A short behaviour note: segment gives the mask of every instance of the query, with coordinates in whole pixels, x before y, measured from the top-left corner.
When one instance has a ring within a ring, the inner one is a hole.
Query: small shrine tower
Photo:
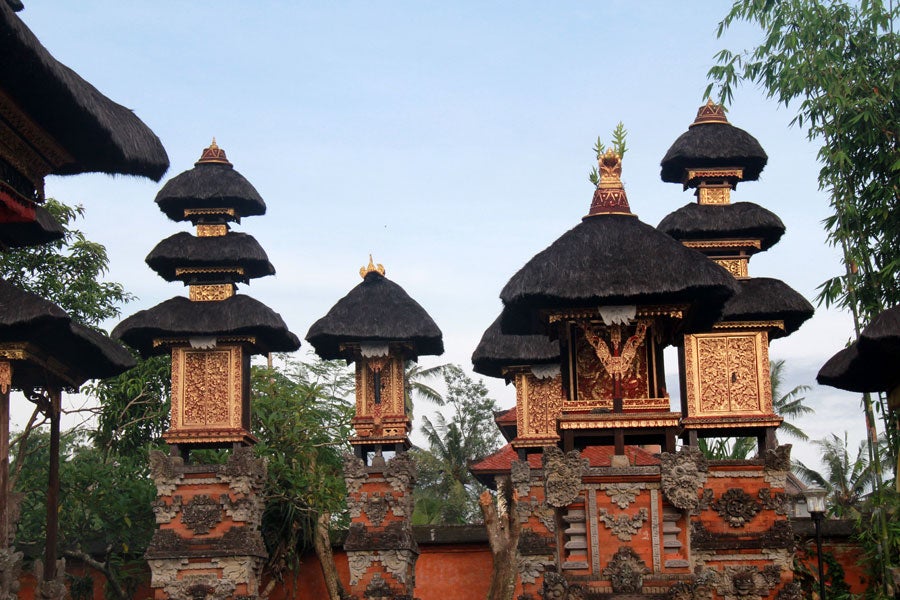
[[[160,208],[172,221],[189,221],[196,227],[196,235],[180,232],[158,243],[145,262],[166,281],[180,281],[189,287],[189,297],[175,297],[123,320],[112,333],[147,357],[170,352],[172,359],[171,423],[163,438],[171,445],[172,457],[158,452],[151,454],[151,471],[159,493],[154,508],[159,526],[147,551],[156,600],[189,598],[258,598],[260,568],[266,555],[260,529],[263,504],[259,495],[265,480],[265,462],[254,457],[250,447],[255,441],[250,432],[250,355],[294,351],[301,344],[277,313],[250,297],[236,293],[237,284],[275,273],[265,253],[253,237],[229,229],[243,217],[264,214],[267,207],[255,189],[232,165],[214,139],[193,168],[169,180],[155,198]],[[193,448],[235,448],[226,465],[186,464]]]
[[[356,365],[356,411],[352,422],[356,433],[350,439],[355,455],[345,457],[344,467],[351,524],[345,544],[350,568],[350,593],[360,598],[384,598],[411,599],[415,585],[415,567],[418,551],[411,529],[415,467],[407,453],[411,423],[407,412],[405,370],[406,362],[424,355],[439,355],[443,353],[442,333],[426,311],[398,285],[386,278],[384,266],[374,264],[370,255],[369,265],[359,269],[363,281],[332,307],[327,314],[312,325],[306,337],[322,359],[343,359]]]
[[[696,446],[698,437],[754,436],[758,438],[761,453],[776,446],[774,432],[783,419],[774,413],[769,368],[768,348],[770,340],[792,334],[813,314],[813,308],[807,300],[780,280],[769,278],[751,278],[748,269],[750,257],[773,246],[783,235],[785,227],[777,216],[759,205],[748,202],[731,203],[730,195],[740,181],[757,181],[768,159],[756,138],[727,122],[722,106],[709,102],[698,110],[697,117],[688,130],[675,141],[662,160],[662,179],[694,190],[697,200],[666,216],[659,224],[659,229],[704,254],[730,272],[738,284],[738,293],[725,305],[722,317],[709,331],[686,334],[679,348],[683,372],[681,396],[685,437],[690,444]]]

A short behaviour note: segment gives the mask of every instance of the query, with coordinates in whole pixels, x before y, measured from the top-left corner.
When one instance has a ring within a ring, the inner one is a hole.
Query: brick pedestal
[[[155,452],[151,456],[151,469],[157,492],[154,510],[159,528],[155,533],[146,555],[152,573],[151,582],[155,600],[179,599],[246,600],[258,598],[260,573],[266,554],[260,530],[263,502],[260,495],[266,474],[264,462],[254,456],[250,447],[238,447],[225,465],[185,465],[182,459]]]

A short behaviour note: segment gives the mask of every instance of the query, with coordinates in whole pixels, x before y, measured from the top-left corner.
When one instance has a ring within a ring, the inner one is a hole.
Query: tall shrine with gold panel
[[[662,179],[694,190],[697,202],[683,207],[664,218],[658,228],[679,240],[686,246],[700,251],[731,273],[739,286],[739,292],[725,304],[721,320],[706,331],[684,335],[680,353],[683,369],[682,399],[685,437],[694,445],[698,437],[756,435],[762,449],[774,447],[774,431],[783,420],[773,412],[768,349],[770,340],[790,334],[813,314],[813,308],[803,297],[781,281],[769,278],[750,278],[748,266],[750,257],[773,246],[784,233],[784,226],[778,217],[761,206],[747,202],[731,203],[731,193],[740,181],[755,181],[768,161],[765,153],[755,138],[730,124],[720,106],[709,102],[698,110],[697,118],[687,131],[675,141],[662,162]]]
[[[500,292],[505,307],[500,320],[501,332],[513,335],[543,334],[559,342],[562,400],[559,414],[554,417],[565,449],[595,444],[614,444],[616,456],[624,457],[626,438],[633,444],[658,444],[673,452],[680,425],[681,412],[672,411],[664,377],[663,348],[676,342],[684,332],[706,327],[717,318],[725,301],[737,288],[732,278],[701,254],[686,248],[632,215],[621,179],[621,157],[611,150],[599,157],[599,180],[588,215],[579,224],[529,261]]]
[[[265,214],[265,203],[250,183],[233,168],[214,139],[193,168],[167,181],[155,200],[170,220],[193,223],[197,235],[182,231],[162,241],[147,256],[146,263],[166,281],[180,281],[189,288],[188,297],[178,296],[123,320],[112,333],[146,356],[171,354],[171,420],[164,438],[171,446],[171,457],[157,451],[150,455],[151,472],[158,491],[154,507],[158,527],[146,551],[155,600],[195,597],[238,598],[258,598],[260,576],[266,552],[260,529],[264,504],[261,497],[265,479],[265,461],[253,455],[250,427],[250,357],[255,354],[296,350],[301,344],[276,312],[248,296],[237,294],[237,285],[275,272],[265,253],[253,237],[230,230],[242,217]],[[188,464],[190,449],[208,447],[233,448],[226,465]]]

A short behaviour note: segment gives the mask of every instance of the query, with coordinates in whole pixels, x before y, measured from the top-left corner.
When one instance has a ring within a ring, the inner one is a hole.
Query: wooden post
[[[9,541],[8,504],[9,488],[9,409],[11,378],[11,363],[4,361],[0,365],[0,549],[7,549]]]
[[[50,425],[49,476],[47,498],[46,541],[44,560],[44,581],[53,581],[56,577],[57,544],[58,530],[59,474],[60,438],[61,390],[57,388],[49,388],[48,392],[50,397]]]

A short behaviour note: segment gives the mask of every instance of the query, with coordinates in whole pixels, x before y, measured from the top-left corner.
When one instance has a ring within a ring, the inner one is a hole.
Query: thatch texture
[[[761,239],[761,250],[766,250],[779,241],[785,231],[785,226],[778,216],[757,204],[746,202],[738,202],[726,205],[703,205],[692,203],[682,207],[663,218],[657,227],[661,231],[679,240],[711,240],[745,238]]]
[[[161,211],[174,221],[185,221],[184,208],[231,208],[236,210],[239,216],[252,216],[266,214],[266,204],[257,191],[244,176],[227,164],[203,163],[168,180],[158,194],[155,200]]]
[[[0,343],[27,342],[39,351],[50,357],[66,371],[68,378],[79,384],[89,379],[109,377],[120,373],[134,366],[134,359],[120,344],[94,330],[71,321],[70,317],[58,306],[32,293],[20,289],[6,281],[0,280]],[[13,386],[18,388],[29,387],[43,387],[49,383],[63,384],[39,365],[18,362],[14,368]]]
[[[226,300],[205,302],[195,302],[183,297],[175,297],[149,309],[141,311],[124,320],[113,330],[112,335],[139,351],[145,357],[169,352],[165,347],[153,347],[153,338],[248,336],[256,337],[255,351],[259,353],[278,352],[289,352],[299,349],[300,340],[289,331],[281,316],[260,302],[248,296],[238,294]]]
[[[743,167],[743,181],[756,181],[767,163],[768,157],[757,140],[747,132],[728,123],[706,123],[692,126],[674,142],[661,161],[661,177],[664,182],[683,183],[686,168]]]
[[[504,377],[503,372],[504,368],[516,366],[526,366],[559,362],[560,358],[559,344],[542,335],[506,335],[501,332],[501,316],[499,316],[484,333],[472,356],[473,370],[480,374],[492,377]]]
[[[896,369],[900,372],[900,305],[883,311],[873,318],[861,333],[859,342],[861,351],[866,355],[877,353],[885,355],[893,361]]]
[[[413,356],[430,355],[439,355],[443,353],[442,333],[427,312],[398,285],[380,274],[372,272],[366,275],[364,280],[333,306],[326,315],[314,323],[308,331],[306,338],[313,346],[317,354],[324,359],[348,358],[339,348],[341,343],[378,342],[407,342],[413,346]]]
[[[500,294],[505,307],[502,318],[502,331],[508,334],[545,333],[537,312],[543,309],[557,309],[611,305],[687,303],[693,306],[684,323],[688,330],[706,327],[718,320],[724,302],[738,290],[735,280],[727,271],[698,252],[683,246],[680,242],[631,216],[603,215],[588,218],[556,240],[553,244],[535,256],[511,278]]]
[[[792,334],[807,320],[813,316],[814,308],[805,298],[782,281],[772,278],[752,278],[738,281],[740,291],[726,302],[722,315],[722,321],[746,321],[783,320],[786,330],[771,333],[772,338],[782,337]]]
[[[900,369],[895,357],[891,357],[880,353],[865,353],[860,349],[859,342],[855,342],[848,347],[838,352],[825,363],[818,373],[816,379],[819,384],[855,392],[889,392],[900,384]]]
[[[70,69],[56,60],[41,44],[37,38],[5,2],[0,2],[0,87],[37,123],[64,147],[76,160],[57,169],[55,174],[71,174],[87,172],[97,172],[145,176],[158,182],[169,166],[169,159],[158,137],[130,110],[112,101]]]
[[[145,259],[147,264],[166,281],[185,279],[185,276],[176,276],[176,268],[217,267],[243,267],[245,273],[243,281],[275,274],[275,270],[262,247],[252,236],[244,233],[229,232],[224,236],[198,237],[186,232],[180,232],[161,241]]]
[[[6,221],[0,222],[0,244],[9,248],[14,248],[38,245],[61,239],[64,235],[64,231],[60,223],[56,221],[48,211],[39,205],[34,205],[35,220],[28,222],[12,222]]]

